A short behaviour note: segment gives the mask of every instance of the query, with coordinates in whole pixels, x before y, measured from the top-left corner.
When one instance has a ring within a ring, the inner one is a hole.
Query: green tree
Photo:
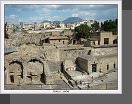
[[[96,32],[99,28],[100,30],[99,22],[95,21],[91,26],[93,31]]]
[[[6,29],[7,25],[7,21],[4,26],[4,37],[8,39],[9,39],[9,34],[8,36]]]
[[[77,39],[82,38],[86,38],[90,37],[90,32],[91,28],[87,25],[86,24],[82,24],[79,26],[75,27],[75,30],[76,34],[75,34]]]
[[[101,24],[101,30],[104,30],[104,25],[102,21]]]
[[[20,30],[23,32],[21,33],[27,34],[29,32],[26,30],[22,30],[24,29]]]
[[[103,21],[105,22],[101,24],[101,29],[105,31],[110,31],[114,33],[112,34],[116,34],[117,32],[118,27],[117,29],[118,24],[118,20],[117,19],[115,20],[109,20]]]

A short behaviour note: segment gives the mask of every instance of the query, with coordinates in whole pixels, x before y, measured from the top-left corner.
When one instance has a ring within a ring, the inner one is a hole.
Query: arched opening
[[[87,54],[88,55],[92,54],[91,53],[91,50],[89,50]]]
[[[13,84],[20,84],[22,82],[23,76],[23,66],[21,62],[17,61],[14,61],[10,63],[9,66],[9,72],[8,73],[9,77],[8,75],[9,81],[12,85]]]
[[[95,45],[95,41],[93,41],[93,45]]]
[[[30,59],[32,60],[28,61],[27,68],[27,78],[26,79],[27,83],[37,84],[44,83],[45,85],[46,81],[46,76],[44,70],[44,65],[40,60],[36,59]]]
[[[14,83],[14,75],[10,75],[11,84],[12,83]]]
[[[114,68],[116,68],[116,64],[114,62],[113,67]]]
[[[113,39],[113,44],[117,44],[117,39],[115,39],[114,41]]]
[[[4,66],[4,71],[6,71],[6,68]]]
[[[107,63],[107,70],[109,70],[109,65]]]
[[[107,44],[109,44],[109,38],[104,38],[104,45]]]

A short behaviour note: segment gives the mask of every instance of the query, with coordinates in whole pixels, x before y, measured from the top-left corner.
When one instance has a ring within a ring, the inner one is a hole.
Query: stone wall
[[[64,61],[66,59],[72,59],[75,63],[76,58],[81,55],[83,54],[87,54],[88,52],[91,48],[83,48],[79,47],[81,48],[71,47],[73,48],[58,48],[46,49],[48,50],[44,49],[43,54],[45,54],[47,60],[52,61]]]
[[[57,39],[59,40],[50,40],[50,44],[55,45],[53,44],[57,45],[62,44],[68,45],[68,40],[64,40],[60,39],[61,40]]]
[[[59,49],[49,49],[44,52],[44,53],[46,57],[46,60],[53,61],[60,61],[60,53]]]
[[[69,30],[64,30],[63,35],[66,36],[72,36],[74,32],[73,31],[68,29]]]
[[[96,72],[101,72],[106,73],[110,70],[118,68],[118,64],[117,59],[118,61],[117,54],[113,54],[115,55],[100,56],[93,56],[87,57],[86,55],[82,57],[79,57],[77,60],[79,67],[83,70],[89,73],[90,75],[93,71],[92,70],[92,64],[96,64],[97,65],[96,70]]]
[[[118,50],[118,48],[116,47],[111,47],[109,48],[91,48],[91,55],[95,56],[99,56],[102,55],[100,56],[112,54],[117,54]]]
[[[60,61],[55,62],[53,61],[49,61],[47,62],[49,67],[49,68],[51,72],[52,73],[56,73],[60,71],[61,70],[61,66],[62,62]]]
[[[6,82],[4,83],[9,84],[27,84],[25,83],[37,84],[44,83],[44,84],[48,83],[49,79],[50,75],[51,77],[49,69],[45,67],[46,66],[44,65],[48,63],[45,63],[45,58],[41,52],[39,52],[39,50],[37,54],[33,53],[25,53],[25,51],[21,51],[19,52],[15,52],[11,54],[5,56],[5,72]],[[39,53],[40,53],[42,54],[40,55]],[[31,52],[31,49],[30,50]],[[33,52],[33,49],[32,50]]]
[[[32,44],[39,45],[40,43],[40,39],[44,37],[42,34],[23,34],[25,35],[21,34],[20,35],[16,35],[12,36],[10,40],[9,39],[5,40],[8,41],[12,40],[13,41],[9,43],[13,46],[14,46],[18,47],[23,44]],[[6,41],[5,45],[7,43]]]
[[[110,45],[113,44],[113,36],[112,32],[101,32],[100,35],[100,45],[104,45],[104,38],[109,38],[109,43]]]
[[[114,56],[111,56],[100,58],[100,64],[98,65],[101,65],[97,67],[100,67],[101,72],[105,72],[105,73],[110,70],[118,68],[118,59],[117,55],[112,55]],[[107,70],[107,66],[108,64],[108,68]],[[115,67],[114,65],[115,63]]]
[[[81,56],[82,55],[86,55],[92,57],[89,59],[83,58],[79,58],[81,59],[76,61],[78,61],[77,65],[81,65],[80,66],[81,69],[90,72],[88,73],[92,73],[92,64],[97,63],[97,72],[101,72],[100,71],[105,73],[110,70],[114,68],[117,68],[117,47],[105,48],[100,48],[82,47],[81,46],[75,47],[76,46],[70,47],[70,46],[66,48],[50,48],[50,49],[47,47],[41,48],[43,47],[29,46],[27,47],[26,46],[20,47],[20,52],[10,54],[5,56],[5,60],[7,64],[4,66],[8,67],[5,72],[6,72],[7,80],[9,80],[10,75],[8,70],[12,70],[16,68],[15,67],[19,70],[22,69],[24,71],[22,72],[24,77],[21,81],[20,77],[20,72],[18,73],[13,72],[14,77],[15,77],[19,80],[14,82],[19,83],[26,83],[24,82],[31,83],[38,83],[36,82],[42,83],[40,79],[42,78],[40,77],[45,77],[47,82],[48,80],[50,75],[46,73],[57,73],[60,69],[61,71],[61,65],[64,60],[69,59],[73,61],[73,63],[75,63],[77,58]],[[10,63],[14,60],[19,61],[20,64],[21,62],[23,66],[21,69],[21,64],[20,65],[17,63],[13,64],[12,63],[10,67]],[[46,76],[42,76],[42,71],[46,71],[45,72]],[[88,55],[89,50],[91,50],[91,55]],[[108,70],[107,67],[107,66],[109,66]],[[10,84],[11,82],[7,83]],[[15,66],[16,64],[17,66],[17,67]],[[44,66],[44,70],[43,68]],[[31,79],[32,77],[32,81]]]
[[[88,61],[85,59],[78,57],[77,60],[77,64],[80,69],[86,72],[88,72]]]
[[[87,52],[87,50],[83,49],[78,50],[74,50],[70,49],[72,50],[69,49],[67,50],[60,50],[60,60],[63,61],[66,59],[72,59],[74,63],[76,59],[79,55],[83,54],[86,54]]]

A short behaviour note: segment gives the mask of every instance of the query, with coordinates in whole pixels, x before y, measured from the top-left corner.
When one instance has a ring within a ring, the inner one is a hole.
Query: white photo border
[[[0,66],[0,93],[3,94],[122,94],[122,1],[120,0],[116,1],[1,1],[1,33],[0,37],[1,43],[0,42],[1,47],[0,48],[1,52],[0,57],[1,57]],[[117,4],[118,6],[118,90],[55,90],[57,91],[51,90],[5,90],[4,87],[4,34],[4,5],[7,4]]]

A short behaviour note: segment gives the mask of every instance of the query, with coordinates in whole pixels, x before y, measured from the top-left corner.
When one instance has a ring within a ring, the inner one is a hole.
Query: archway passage
[[[104,44],[109,44],[109,38],[104,38]]]
[[[22,82],[23,78],[23,66],[21,62],[17,61],[14,61],[10,63],[9,66],[8,76],[9,74],[8,79],[9,77],[8,81],[9,79],[9,83],[14,84],[20,84]]]
[[[44,65],[40,60],[36,59],[30,59],[32,60],[28,61],[27,68],[27,75],[26,79],[27,83],[37,84],[44,83],[45,85],[46,79],[45,81],[46,77],[44,71]]]
[[[117,44],[118,43],[116,38],[114,41],[113,39],[113,44]]]

